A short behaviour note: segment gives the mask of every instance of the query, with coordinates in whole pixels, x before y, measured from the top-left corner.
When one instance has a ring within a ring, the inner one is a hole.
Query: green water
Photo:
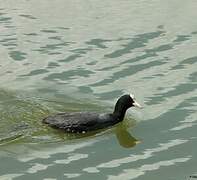
[[[0,1],[0,180],[62,180],[66,179],[89,180],[93,179],[97,180],[128,180],[132,179],[141,180],[179,180],[196,179],[189,176],[197,174],[197,160],[196,156],[197,140],[197,29],[196,19],[197,15],[197,4],[196,0],[181,1],[177,0],[125,1],[112,0],[106,1],[81,1],[57,0],[53,1],[23,0],[7,1]],[[52,129],[41,123],[42,118],[57,112],[70,111],[84,111],[111,112],[118,97],[131,91],[144,108],[140,110],[133,108],[128,111],[124,122],[112,128],[86,135],[71,135]]]

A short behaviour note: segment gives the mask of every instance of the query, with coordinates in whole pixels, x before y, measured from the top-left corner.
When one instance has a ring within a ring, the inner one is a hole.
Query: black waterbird
[[[70,112],[59,113],[55,115],[49,116],[43,119],[43,123],[47,124],[52,127],[64,130],[65,132],[72,133],[83,133],[109,127],[114,125],[122,121],[123,121],[127,109],[133,106],[140,108],[141,108],[140,104],[138,104],[134,97],[135,96],[131,94],[127,94],[122,96],[121,96],[116,103],[115,106],[113,113],[105,113],[101,114],[94,112],[74,112],[70,113]]]

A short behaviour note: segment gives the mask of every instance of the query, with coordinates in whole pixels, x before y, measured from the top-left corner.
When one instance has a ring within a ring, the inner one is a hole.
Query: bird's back
[[[66,131],[67,132],[74,132],[72,133],[80,132],[78,133],[85,132],[95,130],[106,127],[112,125],[113,125],[113,119],[111,114],[100,114],[92,112],[75,112],[73,113],[59,113],[55,115],[50,116],[44,119],[43,120],[44,123],[48,124],[53,127],[62,129]]]

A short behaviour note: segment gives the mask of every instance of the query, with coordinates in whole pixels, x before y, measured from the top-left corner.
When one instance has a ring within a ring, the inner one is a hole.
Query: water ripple
[[[149,40],[156,38],[160,36],[164,33],[166,32],[164,31],[157,31],[148,33],[142,34],[140,34],[133,38],[131,42],[125,45],[122,46],[125,47],[119,50],[117,50],[109,54],[106,54],[105,57],[112,58],[116,58],[121,56],[125,54],[131,53],[132,50],[138,48],[144,47],[146,43],[148,43]]]
[[[85,42],[89,45],[93,45],[97,47],[98,48],[104,49],[108,47],[104,44],[107,42],[111,42],[112,40],[98,39],[93,39],[91,40],[87,42]]]
[[[19,51],[12,51],[9,53],[11,58],[16,61],[21,61],[26,59],[26,56],[27,54],[23,52]]]
[[[95,167],[89,167],[82,170],[89,172],[91,171],[92,172],[94,168],[94,172],[100,172],[100,170],[98,169],[105,168],[113,168],[121,166],[124,164],[128,164],[129,163],[146,159],[150,158],[155,155],[155,154],[159,152],[168,150],[168,149],[178,145],[183,144],[187,142],[187,140],[182,140],[176,139],[178,140],[172,140],[169,142],[160,144],[159,147],[154,148],[145,150],[142,154],[136,155],[138,154],[134,155],[132,154],[127,157],[122,158],[113,160],[111,161],[100,164]]]
[[[130,76],[138,72],[139,71],[141,71],[145,69],[154,67],[155,66],[161,66],[161,65],[166,63],[167,62],[157,61],[154,61],[150,62],[143,64],[138,65],[134,65],[127,67],[120,71],[118,71],[114,73],[113,73],[112,77],[108,78],[94,84],[91,85],[94,86],[101,86],[113,83],[113,82],[119,80],[117,79],[123,78],[127,76]]]
[[[109,175],[108,180],[114,180],[118,178],[119,179],[123,179],[127,180],[134,179],[140,176],[145,175],[145,173],[152,171],[154,171],[166,166],[168,167],[169,166],[176,165],[178,163],[183,163],[188,161],[192,158],[190,156],[188,157],[178,158],[169,160],[161,161],[151,164],[145,164],[138,168],[134,169],[124,169],[124,172],[121,173],[116,176]]]
[[[61,73],[55,73],[48,75],[49,76],[45,78],[45,80],[49,80],[51,81],[56,80],[60,80],[64,81],[75,78],[76,76],[81,77],[88,77],[92,74],[94,74],[94,72],[80,68],[76,69],[78,70],[73,70],[65,71]]]
[[[20,14],[19,16],[29,19],[37,19],[37,18],[31,15],[25,14]]]

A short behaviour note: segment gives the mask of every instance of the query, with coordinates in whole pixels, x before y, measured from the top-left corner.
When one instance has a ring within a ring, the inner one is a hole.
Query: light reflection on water
[[[185,179],[196,172],[195,150],[197,146],[196,141],[197,83],[197,60],[196,47],[197,43],[196,8],[196,2],[192,0],[185,2],[176,1],[172,2],[164,1],[111,1],[107,2],[99,1],[92,2],[58,1],[51,2],[21,1],[12,2],[8,0],[2,4],[0,11],[0,23],[1,27],[0,40],[0,133],[0,142],[1,146],[0,155],[1,162],[6,162],[0,164],[0,179],[7,179],[93,179],[166,179],[166,174],[172,179]],[[124,123],[112,128],[84,136],[69,136],[43,125],[40,120],[49,114],[65,111],[84,111],[111,112],[117,98],[126,92],[133,92],[138,100],[145,107],[139,111],[135,109],[130,110]]]

